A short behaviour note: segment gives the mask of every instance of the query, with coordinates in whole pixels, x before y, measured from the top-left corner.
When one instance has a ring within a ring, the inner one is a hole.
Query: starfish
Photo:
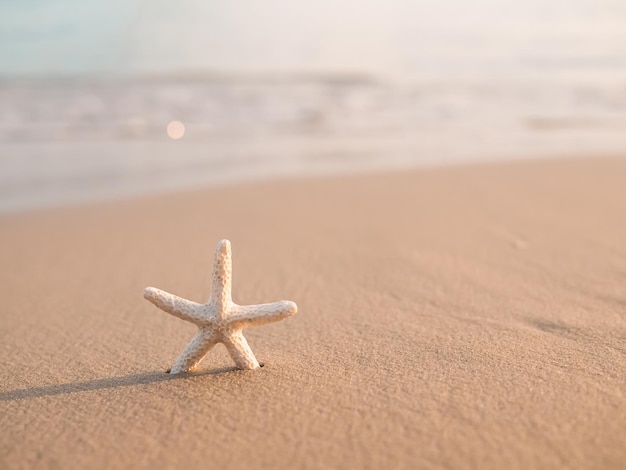
[[[163,311],[196,325],[199,330],[195,336],[175,362],[169,372],[173,374],[193,371],[200,362],[217,343],[223,343],[231,357],[240,369],[255,369],[261,367],[242,333],[244,328],[275,322],[297,313],[297,305],[290,301],[282,301],[266,304],[242,306],[234,303],[231,296],[232,276],[232,265],[231,246],[229,240],[222,240],[217,244],[213,272],[211,293],[208,302],[201,304],[181,298],[167,292],[151,287],[145,288],[144,297]]]

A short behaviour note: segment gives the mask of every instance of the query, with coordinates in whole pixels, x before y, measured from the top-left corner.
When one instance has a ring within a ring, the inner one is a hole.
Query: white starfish
[[[229,240],[222,240],[217,244],[214,263],[211,296],[206,304],[198,304],[152,287],[145,288],[144,297],[162,310],[197,326],[199,331],[170,369],[170,373],[175,374],[194,370],[199,363],[217,343],[223,343],[239,369],[256,369],[260,366],[242,333],[243,328],[257,326],[277,321],[297,313],[296,303],[289,301],[280,301],[268,304],[241,306],[234,303],[231,298],[232,272],[231,246]]]

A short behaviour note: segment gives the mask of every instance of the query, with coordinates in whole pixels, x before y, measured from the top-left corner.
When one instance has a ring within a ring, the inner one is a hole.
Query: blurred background
[[[607,155],[626,152],[626,3],[622,0],[442,0],[357,0],[304,2],[281,0],[180,0],[175,2],[128,0],[8,0],[0,3],[0,212],[11,211],[168,190],[270,178],[332,174],[518,158]]]

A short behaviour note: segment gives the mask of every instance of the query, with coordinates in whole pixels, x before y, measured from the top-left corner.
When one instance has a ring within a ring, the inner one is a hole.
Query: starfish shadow
[[[149,384],[173,380],[180,380],[209,375],[217,375],[238,370],[236,367],[223,367],[190,374],[176,374],[172,375],[161,371],[152,371],[152,372],[80,382],[22,389],[0,392],[0,401],[13,401],[30,399],[60,395],[68,395],[76,393],[107,389]]]

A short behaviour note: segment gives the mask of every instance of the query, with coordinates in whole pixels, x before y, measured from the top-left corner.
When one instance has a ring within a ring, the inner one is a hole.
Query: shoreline
[[[333,158],[338,162],[321,162],[321,165],[298,168],[299,162],[290,162],[277,159],[266,170],[260,166],[269,163],[264,156],[256,157],[251,169],[246,169],[245,148],[239,152],[228,165],[223,164],[228,158],[217,161],[203,161],[191,156],[189,160],[191,165],[200,165],[205,169],[195,174],[186,170],[172,179],[172,169],[162,168],[148,178],[141,168],[151,163],[140,158],[134,165],[136,169],[127,175],[119,174],[120,169],[115,162],[108,168],[93,168],[88,175],[76,175],[71,177],[67,187],[65,178],[42,185],[37,176],[25,177],[32,179],[32,183],[20,182],[24,175],[8,173],[5,177],[6,182],[0,185],[0,217],[23,213],[51,211],[67,208],[88,206],[94,204],[120,203],[124,201],[169,195],[259,184],[278,184],[291,181],[305,182],[327,178],[352,178],[441,169],[467,168],[477,166],[559,161],[621,158],[622,153],[610,150],[592,157],[587,149],[583,148],[576,152],[558,150],[525,157],[519,153],[488,153],[448,156],[441,159],[422,157],[416,161],[408,161],[402,156],[407,149],[397,149],[398,159],[390,161],[380,161],[376,158],[369,163],[360,160],[358,167],[353,167],[354,159],[363,154],[361,146],[343,148],[335,142],[331,142],[317,150],[323,155],[334,148]],[[145,153],[149,149],[163,154],[156,164],[167,162],[180,143],[166,141],[138,143],[147,147],[140,152],[134,147],[136,153]],[[94,171],[116,175],[114,180],[100,177]],[[71,182],[78,179],[87,181],[72,189]],[[383,154],[382,149],[375,149],[371,154]],[[215,164],[217,172],[205,171]],[[73,157],[62,164],[71,166]],[[191,144],[199,150],[203,148],[202,144]],[[77,148],[76,143],[70,143],[70,148]],[[88,148],[94,143],[84,143]],[[32,150],[26,149],[26,154],[31,154]],[[18,177],[18,183],[13,182],[14,177]],[[114,147],[120,143],[108,143]],[[119,164],[129,167],[120,160]],[[314,151],[309,158],[314,158]],[[163,151],[164,146],[170,150]]]

